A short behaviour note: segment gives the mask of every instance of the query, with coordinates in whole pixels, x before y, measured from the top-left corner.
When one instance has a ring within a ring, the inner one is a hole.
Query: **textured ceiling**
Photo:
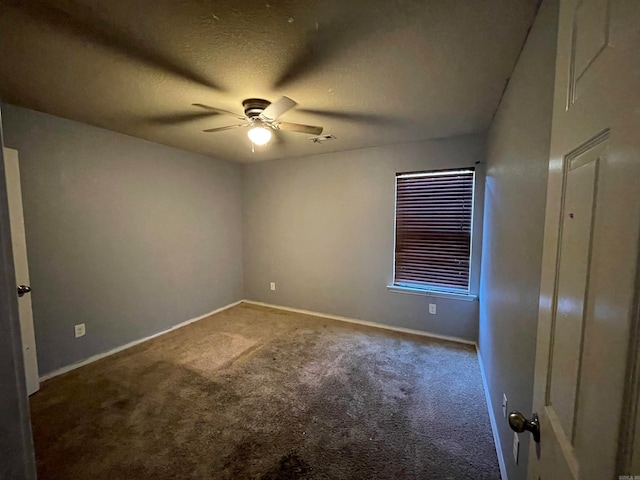
[[[535,12],[537,0],[265,0],[258,1],[136,0],[0,0],[0,98],[7,102],[211,156],[239,161],[253,161],[305,155],[485,131],[499,102],[503,87],[511,72]],[[258,97],[274,101],[284,94],[300,104],[279,120],[325,126],[324,133],[334,134],[339,139],[323,144],[313,144],[305,134],[279,131],[274,143],[253,153],[245,129],[203,134],[202,129],[239,123],[231,117],[212,114],[190,105],[198,102],[241,113],[243,98]]]

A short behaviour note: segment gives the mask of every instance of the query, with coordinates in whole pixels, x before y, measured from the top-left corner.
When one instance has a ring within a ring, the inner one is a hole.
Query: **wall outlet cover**
[[[74,325],[76,326],[74,327],[75,333],[75,338],[78,338],[84,336],[86,332],[85,324],[83,323],[81,324]]]
[[[435,315],[436,313],[436,304],[431,304],[430,302],[429,307],[429,314]]]
[[[270,290],[274,291],[276,290],[276,286],[275,282],[271,282],[270,285]]]

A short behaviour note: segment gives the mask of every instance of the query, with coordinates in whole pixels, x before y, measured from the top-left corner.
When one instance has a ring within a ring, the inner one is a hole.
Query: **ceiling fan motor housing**
[[[268,101],[263,99],[250,98],[243,101],[244,112],[247,117],[251,119],[256,118],[272,103]]]
[[[244,115],[240,115],[226,110],[202,104],[192,104],[194,106],[220,114],[231,116],[246,123],[202,130],[209,133],[224,131],[242,127],[251,127],[250,132],[255,132],[268,129],[279,130],[283,130],[305,134],[321,135],[323,127],[312,126],[288,122],[281,122],[277,120],[280,116],[295,107],[297,103],[288,97],[284,96],[273,103],[263,99],[255,98],[246,99],[242,102],[244,109]],[[265,136],[271,132],[261,132]]]

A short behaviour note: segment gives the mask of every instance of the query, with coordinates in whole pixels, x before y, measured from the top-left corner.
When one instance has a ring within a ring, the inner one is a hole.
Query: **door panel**
[[[585,305],[588,277],[594,207],[599,157],[590,151],[572,161],[567,174],[564,211],[562,216],[560,258],[558,272],[557,301],[555,319],[553,323],[552,341],[553,345],[550,364],[549,407],[554,409],[563,431],[567,438],[573,440],[573,435],[583,340],[585,313]]]
[[[530,449],[529,478],[546,480],[589,479],[610,479],[640,473],[631,471],[631,456],[622,454],[634,441],[635,431],[620,426],[636,424],[639,375],[630,375],[634,365],[629,356],[633,332],[639,331],[637,302],[638,254],[640,238],[640,28],[640,3],[636,0],[560,0],[560,8],[554,110],[548,182],[534,394],[534,408],[540,416],[541,442]],[[627,378],[638,378],[630,384]]]
[[[17,285],[30,285],[23,213],[18,154],[16,150],[5,148],[3,152],[5,165],[12,242],[14,266]],[[27,390],[29,396],[39,389],[39,380],[33,319],[31,299],[31,294],[28,293],[18,299],[18,305],[20,322]]]
[[[594,76],[598,75],[599,70],[606,69],[609,51],[610,29],[609,16],[610,0],[583,0],[575,7],[572,29],[570,75],[569,107],[575,103],[579,97],[587,88]]]

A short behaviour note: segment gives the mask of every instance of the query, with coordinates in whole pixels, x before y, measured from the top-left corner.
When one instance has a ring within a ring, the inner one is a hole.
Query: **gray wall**
[[[157,332],[242,298],[241,166],[237,164],[219,161],[105,130],[4,104],[5,145],[19,150],[37,348],[40,373],[44,374]],[[86,323],[86,337],[73,338],[76,323]]]
[[[0,453],[0,480],[24,480],[35,479],[35,464],[29,419],[29,409],[27,400],[17,302],[15,291],[16,285],[13,263],[5,174],[2,148],[0,148]],[[2,126],[0,120],[0,147],[2,147]]]
[[[510,480],[524,480],[526,476],[527,454],[530,435],[521,435],[520,462],[515,466],[512,453],[512,434],[502,413],[502,393],[507,393],[510,409],[520,410],[527,415],[531,413],[540,279],[553,94],[557,17],[556,0],[545,0],[542,6],[514,72],[488,136],[488,158],[486,174],[480,312],[479,348],[486,373],[492,408],[498,424],[500,442]]]
[[[485,158],[485,138],[481,135],[460,137],[372,148],[300,158],[246,164],[243,171],[244,251],[245,298],[253,300],[431,332],[475,341],[477,337],[478,302],[426,297],[387,291],[386,285],[393,283],[395,174],[399,172],[474,166],[475,162]],[[478,284],[480,244],[478,235],[474,238],[475,246],[473,272],[474,284]],[[429,302],[437,304],[437,315],[428,315],[427,306]],[[476,215],[476,232],[480,232],[482,217]],[[276,281],[276,291],[270,291],[269,284]],[[481,187],[476,198],[482,203]],[[478,184],[484,184],[481,171]]]

